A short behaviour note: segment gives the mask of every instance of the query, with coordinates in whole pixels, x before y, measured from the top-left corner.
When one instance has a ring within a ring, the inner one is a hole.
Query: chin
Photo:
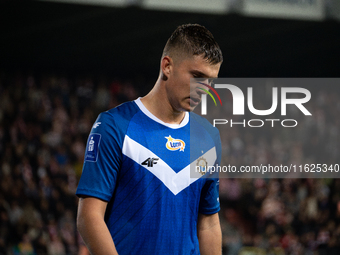
[[[195,110],[196,106],[191,106],[185,111],[189,112],[193,112]]]
[[[181,106],[181,111],[188,112],[190,112],[195,111],[193,110],[197,107],[190,104],[185,104]]]

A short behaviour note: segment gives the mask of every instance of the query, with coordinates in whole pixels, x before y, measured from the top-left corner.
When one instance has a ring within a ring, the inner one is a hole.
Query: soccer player
[[[209,78],[217,78],[222,60],[222,53],[211,33],[204,27],[197,24],[188,24],[177,27],[167,42],[161,59],[159,76],[153,88],[147,95],[100,114],[92,128],[87,144],[83,171],[77,191],[79,202],[77,222],[78,230],[92,254],[169,255],[209,254],[210,255],[221,254],[221,231],[218,214],[220,208],[218,196],[218,178],[190,178],[190,166],[219,164],[221,152],[219,133],[209,122],[193,113],[189,113],[199,104],[202,90],[190,84],[190,78],[201,78],[207,82]]]

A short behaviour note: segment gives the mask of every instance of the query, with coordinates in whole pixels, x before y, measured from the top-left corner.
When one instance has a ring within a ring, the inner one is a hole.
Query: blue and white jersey
[[[200,254],[197,233],[197,223],[198,213],[211,214],[218,212],[220,208],[218,196],[218,179],[204,178],[190,178],[190,166],[198,165],[199,160],[203,160],[210,166],[220,163],[221,144],[218,130],[211,125],[207,120],[192,113],[187,113],[180,125],[166,124],[154,116],[145,108],[140,99],[137,99],[100,114],[92,128],[87,144],[83,171],[76,194],[99,198],[108,202],[105,220],[114,242],[119,255],[130,254],[146,255],[161,254]]]

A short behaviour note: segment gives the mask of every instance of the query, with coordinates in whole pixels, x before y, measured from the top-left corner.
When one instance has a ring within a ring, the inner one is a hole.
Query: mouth
[[[189,97],[190,101],[190,105],[193,106],[197,106],[201,101],[202,100],[198,97]]]

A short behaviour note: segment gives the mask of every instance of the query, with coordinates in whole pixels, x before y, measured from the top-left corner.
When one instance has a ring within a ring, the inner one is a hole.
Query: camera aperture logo
[[[202,82],[197,82],[200,84],[206,86],[206,87],[214,92],[218,98],[221,105],[222,107],[222,103],[221,99],[219,95],[213,87],[209,85]],[[216,101],[213,95],[207,90],[203,88],[199,88],[201,87],[198,88],[202,90],[206,93],[210,95],[210,96],[213,100],[215,104],[216,107],[217,105]],[[205,107],[206,105],[206,99],[205,101]]]
[[[287,105],[293,105],[299,109],[305,116],[311,116],[311,114],[304,105],[311,99],[311,94],[309,90],[299,87],[280,87],[280,97],[279,96],[279,91],[278,87],[272,87],[271,95],[272,97],[272,104],[269,109],[263,110],[255,109],[253,101],[253,87],[247,87],[247,102],[248,110],[253,114],[259,116],[264,116],[272,114],[277,110],[279,103],[279,98],[280,100],[281,116],[287,116]],[[272,127],[280,123],[282,127],[296,127],[298,124],[297,120],[293,119],[278,119],[274,118],[258,119],[260,118],[255,119],[236,121],[221,118],[221,119],[213,119],[213,126],[229,124],[231,128],[236,125],[241,125],[244,127],[261,127],[268,123]],[[242,90],[235,85],[229,84],[214,84],[214,88],[202,82],[196,82],[205,86],[214,92],[222,105],[221,98],[215,89],[226,89],[231,92],[233,104],[232,104],[233,115],[245,115],[245,96]],[[207,95],[210,95],[217,107],[216,100],[208,90],[198,87],[200,89],[204,91],[205,93],[201,95],[201,115],[207,115]],[[299,96],[299,98],[288,98],[291,93]]]

